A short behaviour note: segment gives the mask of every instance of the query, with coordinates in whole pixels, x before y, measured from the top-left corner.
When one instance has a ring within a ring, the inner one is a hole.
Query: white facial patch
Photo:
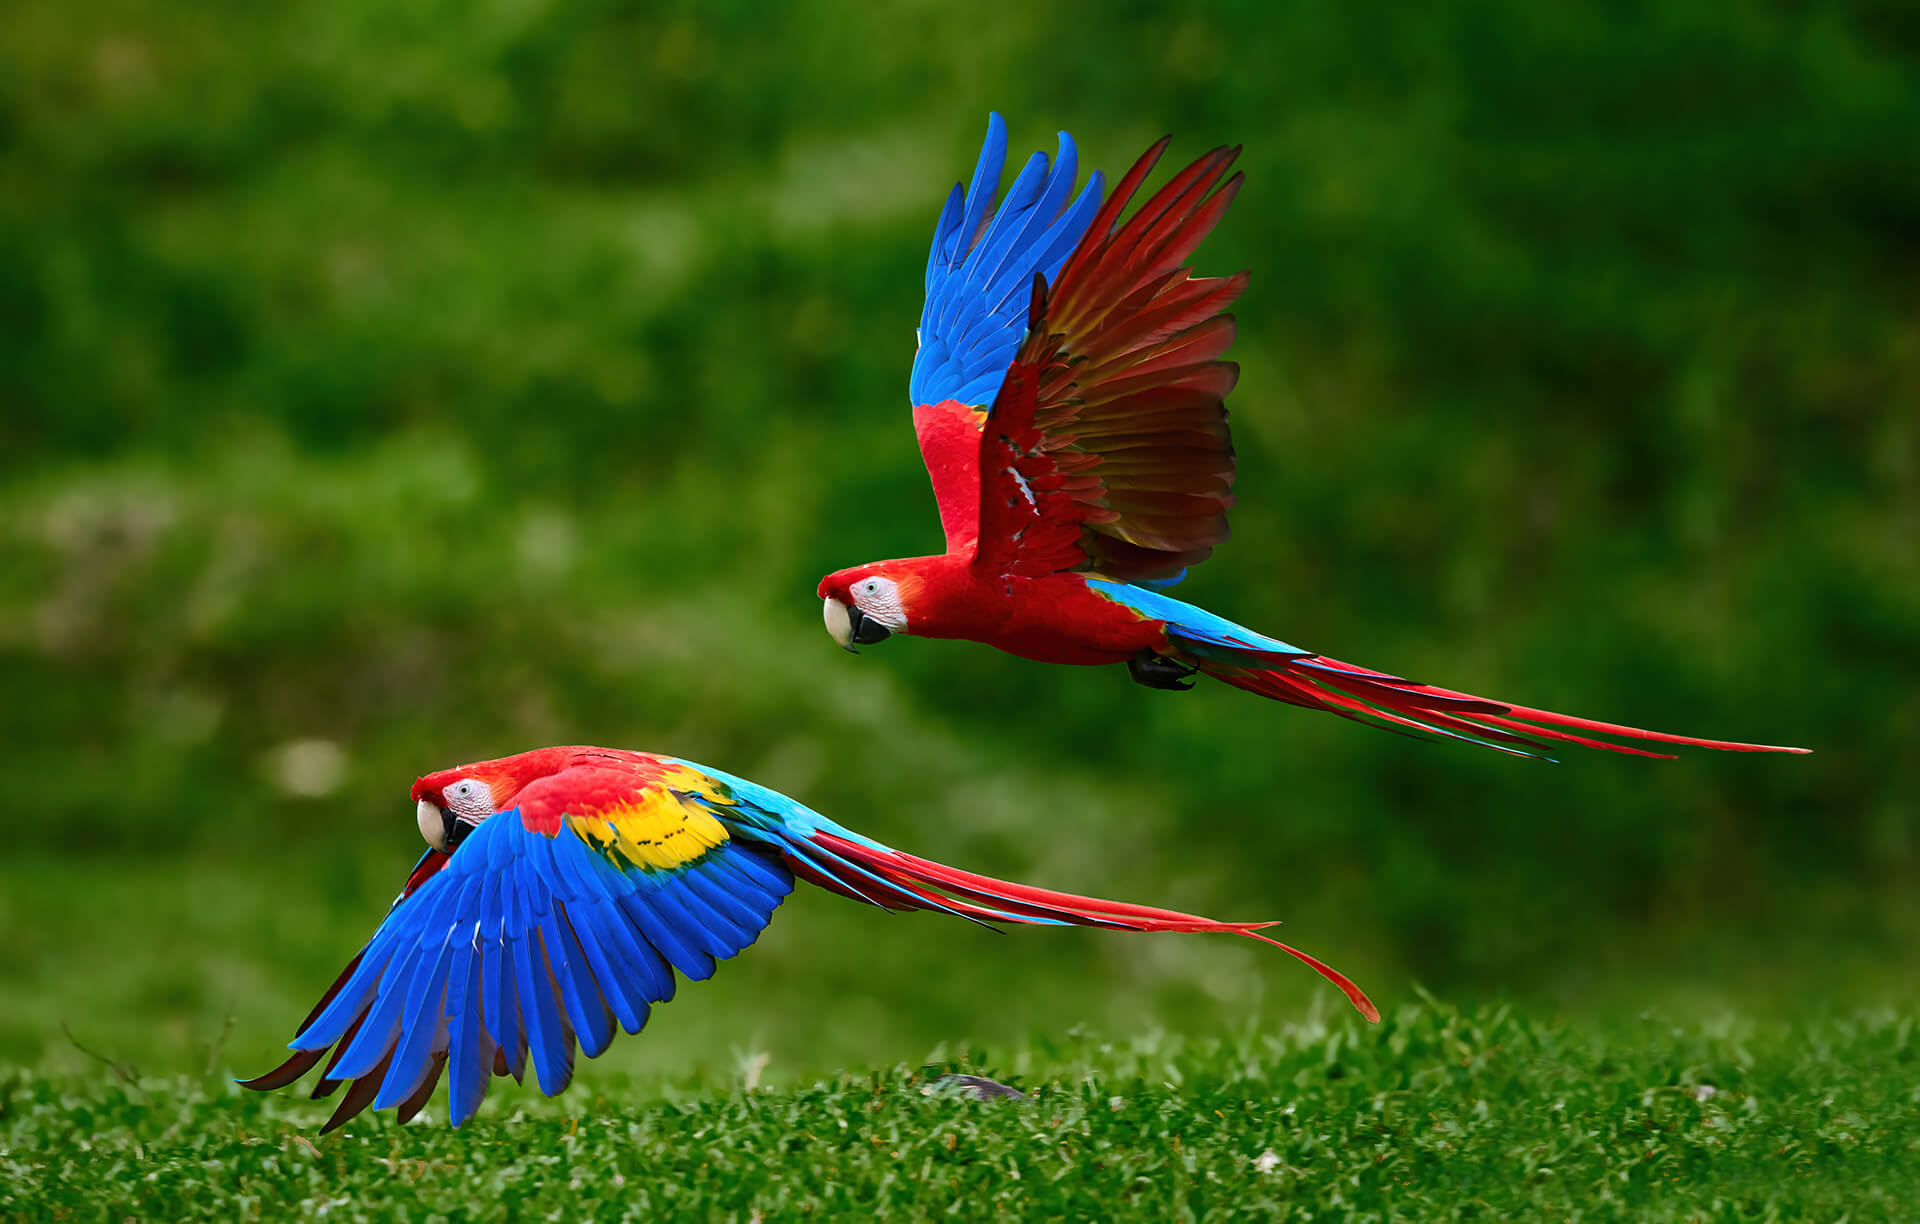
[[[443,788],[442,795],[446,808],[460,824],[473,828],[495,812],[490,787],[475,779],[459,779]],[[439,807],[424,799],[417,802],[416,819],[423,838],[437,850],[448,851],[448,828]],[[461,833],[451,840],[458,842],[465,834]]]
[[[907,618],[902,607],[898,587],[894,580],[878,576],[871,576],[852,583],[849,594],[860,611],[892,632],[899,633],[907,631]]]
[[[447,807],[459,818],[471,824],[476,824],[494,813],[493,799],[489,787],[484,783],[474,779],[461,779],[444,787],[443,794]]]

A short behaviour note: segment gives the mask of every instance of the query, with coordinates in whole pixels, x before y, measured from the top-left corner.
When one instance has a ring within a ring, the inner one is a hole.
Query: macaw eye
[[[877,581],[870,579],[864,583],[864,589],[866,593],[871,594],[877,593],[879,589],[879,585]]]
[[[485,783],[468,777],[449,784],[443,790],[444,805],[455,813],[472,823],[492,814],[494,807],[491,791]]]

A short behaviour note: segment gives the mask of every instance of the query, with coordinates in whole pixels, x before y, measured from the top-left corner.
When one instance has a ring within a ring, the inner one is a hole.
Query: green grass
[[[1880,1011],[1786,1023],[1566,1022],[1502,1007],[1455,1009],[1430,1001],[1401,1008],[1377,1028],[1313,1021],[1221,1042],[1152,1037],[1110,1044],[1079,1033],[1017,1049],[930,1054],[932,1065],[756,1085],[752,1058],[733,1074],[644,1082],[583,1064],[573,1090],[553,1103],[502,1082],[475,1124],[453,1133],[436,1107],[403,1129],[382,1115],[318,1138],[324,1108],[291,1095],[263,1097],[233,1089],[222,1077],[142,1079],[103,1065],[92,1078],[13,1072],[0,1082],[0,1214],[24,1220],[329,1218],[351,1220],[922,1218],[1009,1219],[1403,1219],[1866,1220],[1908,1217],[1920,1199],[1920,1045],[1912,1016]],[[1027,1099],[983,1102],[926,1087],[938,1068],[986,1074],[1024,1089]]]

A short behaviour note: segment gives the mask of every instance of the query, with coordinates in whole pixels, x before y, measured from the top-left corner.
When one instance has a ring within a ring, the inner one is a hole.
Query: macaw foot
[[[1192,678],[1198,668],[1149,651],[1143,651],[1127,660],[1127,664],[1131,677],[1136,683],[1152,688],[1174,691],[1186,691],[1194,686]]]

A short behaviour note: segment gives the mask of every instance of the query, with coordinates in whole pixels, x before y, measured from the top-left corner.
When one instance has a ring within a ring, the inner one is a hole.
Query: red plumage
[[[894,633],[975,640],[1036,661],[1086,666],[1128,662],[1136,679],[1156,687],[1182,687],[1196,671],[1269,698],[1399,730],[1468,738],[1485,746],[1532,754],[1547,740],[1641,755],[1662,755],[1595,737],[1604,736],[1741,751],[1805,751],[1665,734],[1484,699],[1345,664],[1259,635],[1139,587],[1176,578],[1227,539],[1235,465],[1224,400],[1237,381],[1238,367],[1222,359],[1234,339],[1234,321],[1224,310],[1247,288],[1247,274],[1196,278],[1185,262],[1225,213],[1243,180],[1228,173],[1240,150],[1220,147],[1197,158],[1122,222],[1121,217],[1168,145],[1164,138],[1135,163],[1104,201],[1050,286],[1041,271],[1032,273],[1026,330],[988,410],[951,399],[914,408],[915,431],[936,495],[948,547],[943,555],[878,562],[836,572],[819,584],[830,628],[848,649]],[[947,300],[943,320],[967,312]],[[984,219],[971,241],[993,232]]]

